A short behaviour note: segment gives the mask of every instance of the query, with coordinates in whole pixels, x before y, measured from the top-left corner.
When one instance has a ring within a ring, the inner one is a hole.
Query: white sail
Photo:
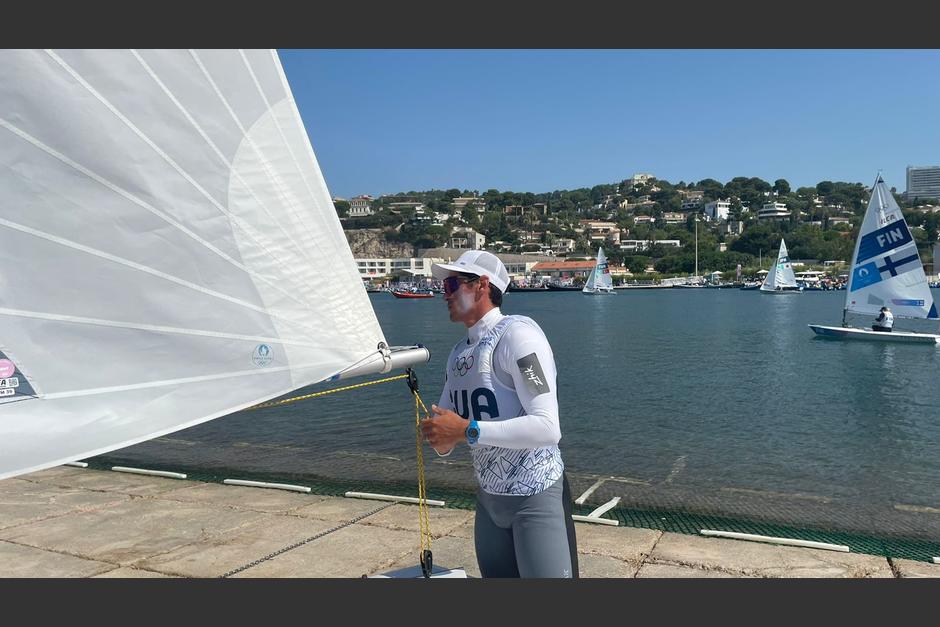
[[[591,269],[588,276],[582,289],[583,292],[589,292],[595,290],[594,282],[594,278],[596,273],[596,266]]]
[[[763,291],[774,291],[786,288],[797,288],[797,284],[794,271],[790,262],[787,249],[784,241],[782,238],[780,245],[776,262],[774,266],[768,273],[760,289]]]
[[[358,373],[389,368],[388,358],[376,349],[385,339],[364,289],[276,51],[0,51],[0,379],[7,381],[0,395],[0,479],[94,455],[201,423],[356,368]]]
[[[592,270],[582,290],[587,293],[602,292],[609,292],[613,290],[612,281],[607,260],[602,248],[603,247],[599,247],[598,253],[595,266]]]
[[[893,196],[880,176],[876,180],[860,230],[853,255],[852,269],[846,291],[845,309],[851,312],[865,314],[878,314],[882,306],[888,305],[896,316],[911,318],[938,318],[937,312],[913,236]]]

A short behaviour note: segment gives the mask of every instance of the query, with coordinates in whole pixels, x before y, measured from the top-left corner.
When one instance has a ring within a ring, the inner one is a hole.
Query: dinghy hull
[[[809,327],[820,337],[828,339],[870,341],[900,343],[909,343],[935,345],[940,342],[940,335],[899,331],[887,332],[878,332],[870,330],[851,327],[841,327],[809,324]]]

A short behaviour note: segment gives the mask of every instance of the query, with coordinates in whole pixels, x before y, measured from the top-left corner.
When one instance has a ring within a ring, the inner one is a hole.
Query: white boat
[[[366,293],[276,51],[7,50],[0,52],[0,437],[0,479],[76,461],[190,427],[325,380],[383,372],[427,361],[428,351],[422,347],[389,348]]]
[[[790,261],[784,239],[781,239],[780,245],[776,262],[774,266],[767,274],[762,284],[759,289],[761,293],[772,294],[800,293],[803,288],[798,284]]]
[[[602,248],[603,247],[599,247],[598,253],[595,266],[589,275],[582,289],[583,293],[592,295],[603,294],[614,294],[613,286],[608,264]]]
[[[887,332],[848,326],[846,320],[847,313],[877,315],[883,306],[890,307],[896,318],[921,319],[938,319],[938,314],[912,234],[893,196],[879,174],[872,191],[871,197],[860,229],[853,256],[853,267],[847,287],[842,326],[808,325],[818,336],[835,339],[934,344],[940,343],[940,335],[898,330]]]

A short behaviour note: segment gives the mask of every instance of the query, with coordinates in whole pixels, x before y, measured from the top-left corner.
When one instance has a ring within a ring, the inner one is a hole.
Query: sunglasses
[[[461,284],[473,282],[481,277],[468,278],[459,276],[448,276],[443,281],[444,294],[449,295],[457,291]]]

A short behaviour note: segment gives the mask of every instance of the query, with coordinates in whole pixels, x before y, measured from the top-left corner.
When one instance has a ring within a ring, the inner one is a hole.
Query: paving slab
[[[54,478],[79,474],[79,473],[88,472],[88,469],[62,465],[31,473],[19,476],[19,479],[31,481],[41,481]]]
[[[638,578],[749,578],[746,574],[731,573],[720,570],[681,565],[650,563],[643,564],[636,576]]]
[[[218,536],[182,546],[171,551],[136,562],[135,567],[172,575],[188,577],[218,577],[293,544],[306,540],[335,526],[332,522],[314,519],[289,516],[268,516],[236,531],[230,535]]]
[[[713,568],[719,567],[726,572],[762,577],[864,578],[877,577],[894,577],[886,558],[867,555],[745,541],[704,537],[671,533],[665,533],[656,545],[650,555],[650,562]]]
[[[332,533],[320,539],[304,545],[240,573],[234,577],[316,577],[339,578],[359,577],[363,575],[389,569],[408,554],[419,555],[420,538],[412,532],[365,525],[355,524]]]
[[[86,559],[4,541],[0,541],[0,578],[34,578],[57,577],[90,577],[115,568],[114,564]]]
[[[639,564],[631,560],[627,561],[606,555],[583,553],[579,552],[578,560],[580,578],[634,578],[639,568]]]
[[[349,521],[376,509],[387,506],[391,508],[396,506],[394,502],[341,497],[328,497],[320,501],[294,510],[293,515],[331,521],[339,523]]]
[[[159,494],[160,499],[213,504],[254,511],[273,513],[287,513],[324,500],[330,497],[274,489],[206,483],[194,485],[187,481],[186,486]]]
[[[637,567],[650,553],[662,535],[663,531],[649,529],[602,525],[591,523],[575,523],[575,529],[578,551],[582,553],[610,556],[625,561],[630,561]]]
[[[451,529],[447,535],[461,538],[470,539],[474,539],[475,517],[475,512],[470,512],[471,515],[468,521]]]
[[[9,479],[0,481],[0,529],[7,528],[58,516],[77,511],[88,511],[129,500],[130,496],[125,494],[90,491],[77,488],[65,488],[34,482]]]
[[[72,469],[77,472],[63,473],[51,473],[47,476],[36,477],[39,473],[25,475],[29,479],[35,478],[38,482],[49,485],[69,487],[126,494],[138,496],[150,496],[187,486],[185,480],[112,471],[108,470]]]
[[[420,531],[420,522],[419,509],[418,505],[396,504],[391,507],[366,518],[361,523],[366,524],[410,531],[417,535]],[[475,512],[467,510],[435,507],[428,507],[428,513],[429,527],[433,538],[447,535],[453,530],[465,524],[475,516]]]
[[[173,576],[157,572],[128,567],[120,567],[104,573],[96,575],[92,578],[168,578]]]
[[[935,564],[913,560],[899,559],[896,558],[892,560],[901,578],[936,578],[940,577],[940,564]]]
[[[0,538],[40,548],[123,565],[209,537],[231,531],[259,519],[265,514],[189,503],[137,499],[94,511],[70,514],[26,525],[0,530]]]

